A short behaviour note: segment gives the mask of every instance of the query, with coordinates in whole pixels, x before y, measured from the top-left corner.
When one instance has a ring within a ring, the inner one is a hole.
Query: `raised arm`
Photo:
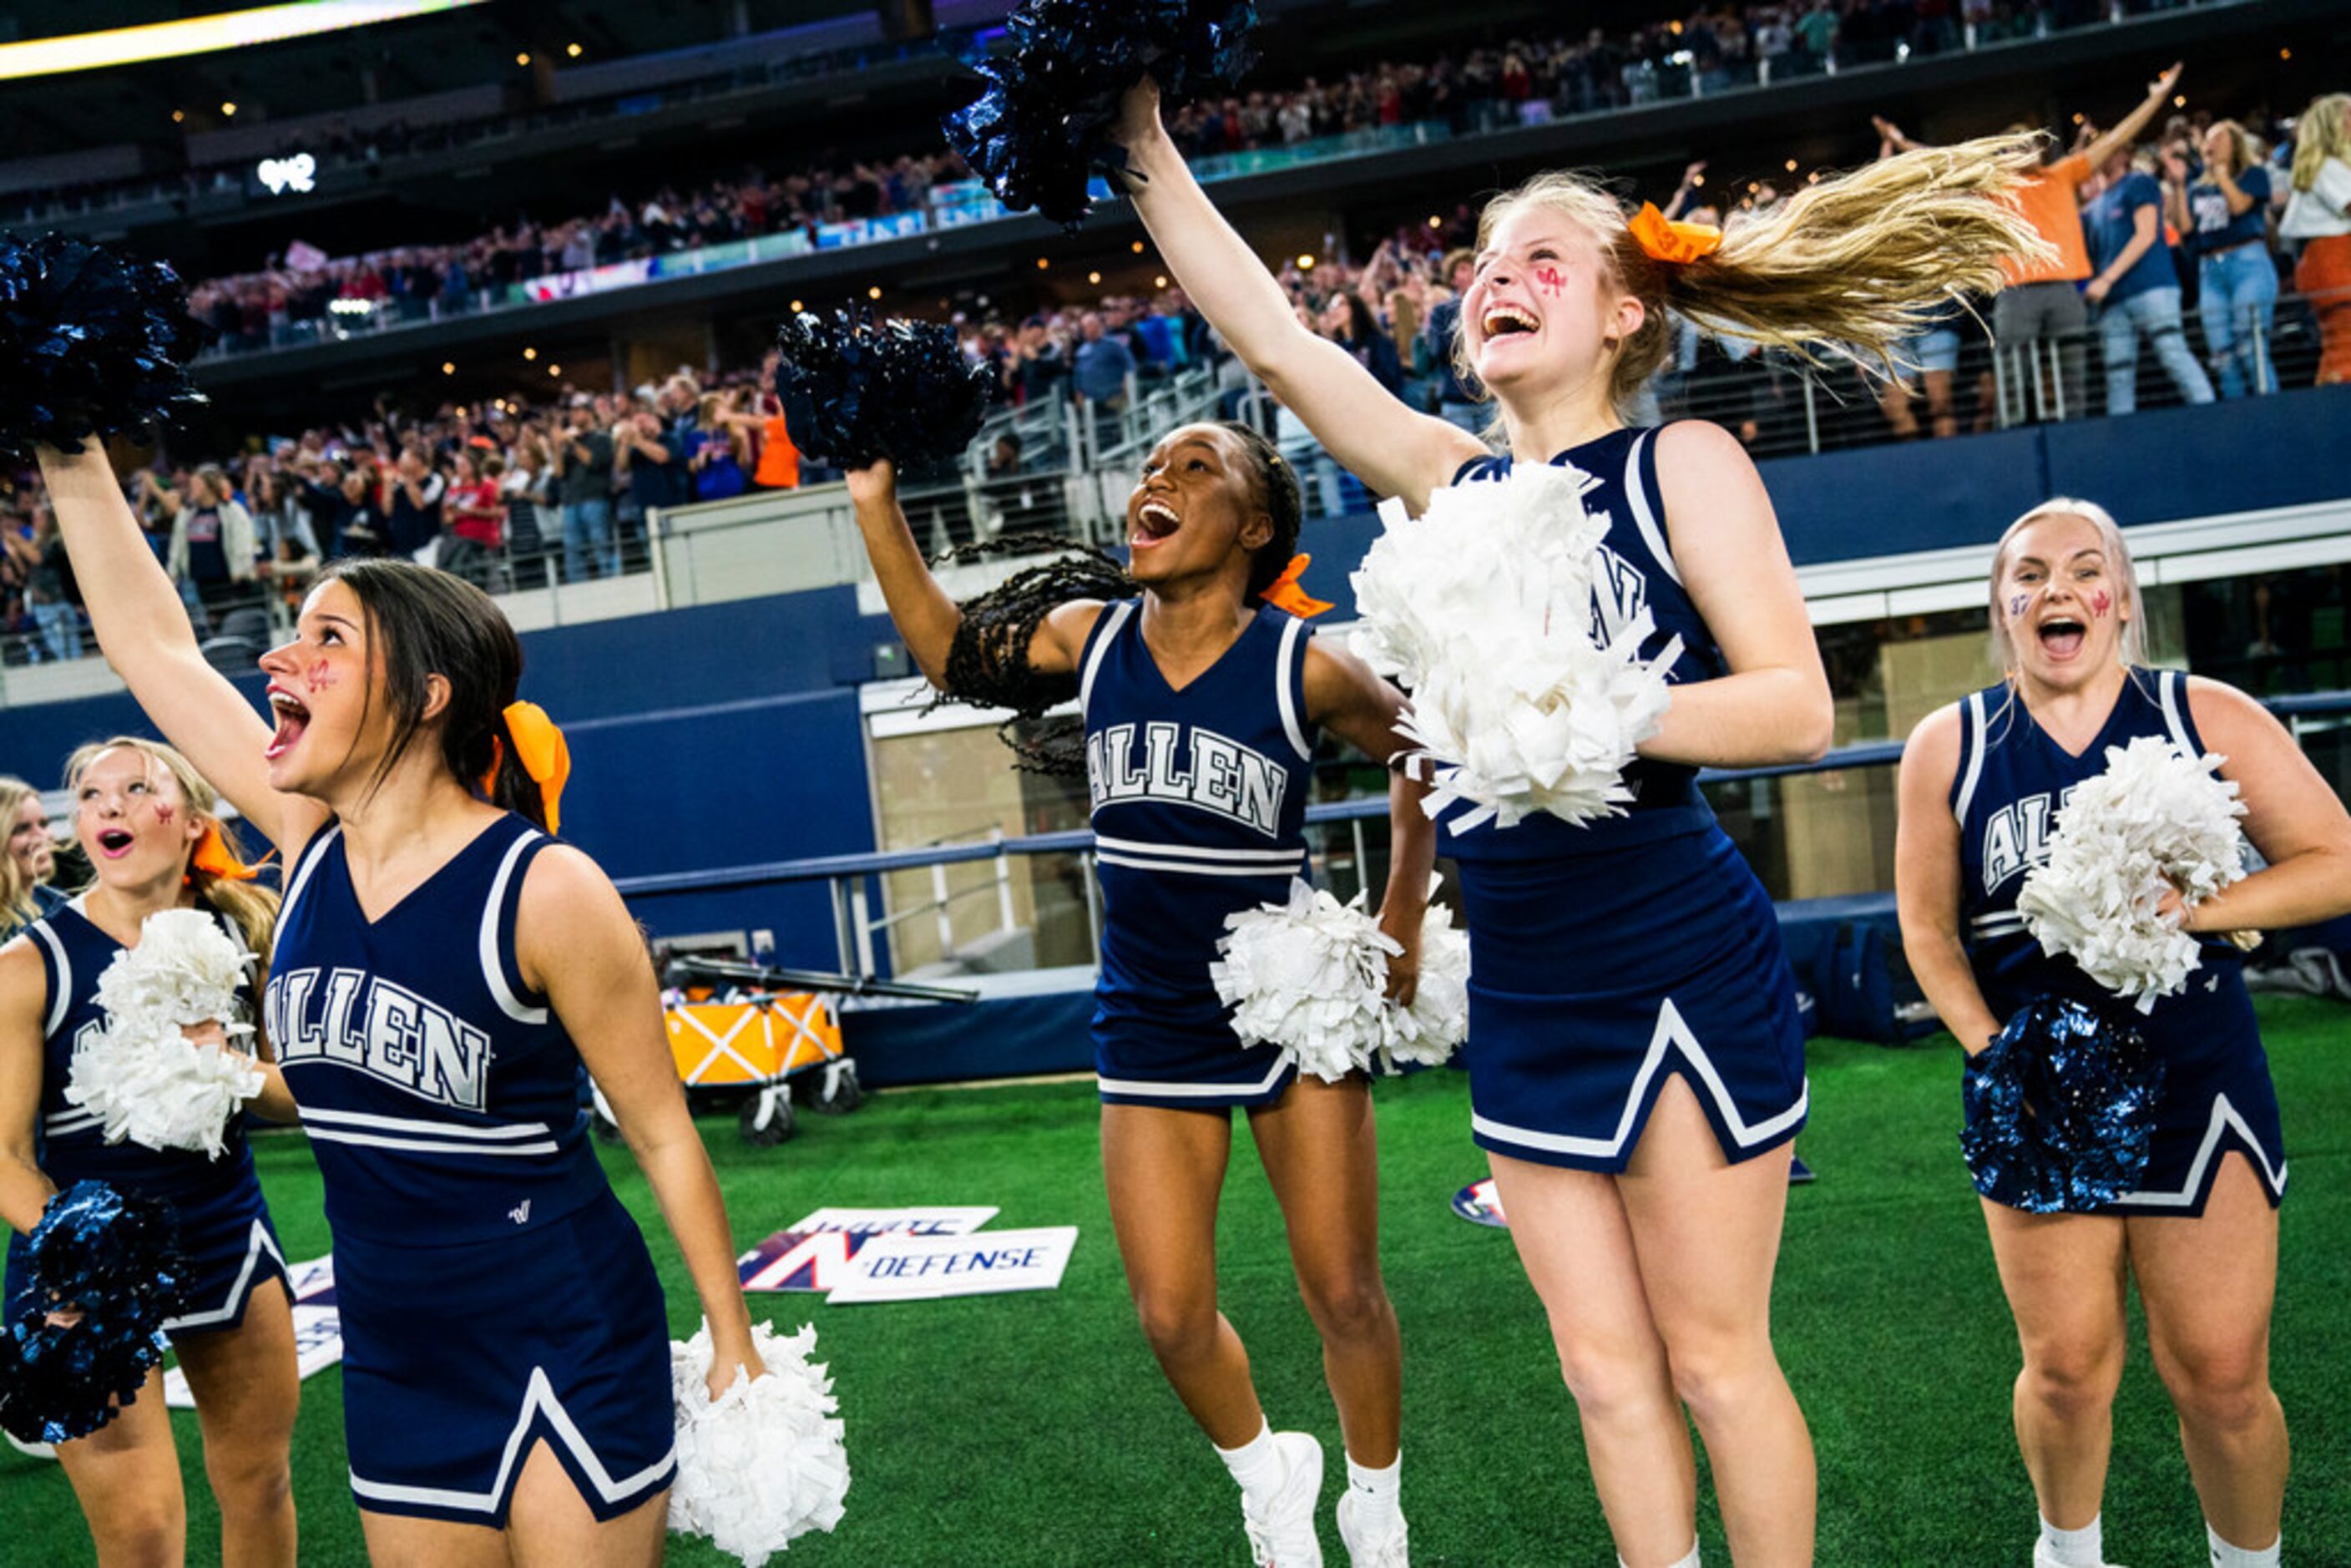
[[[1157,86],[1147,80],[1128,93],[1118,134],[1142,183],[1130,182],[1132,200],[1175,279],[1253,374],[1301,420],[1336,460],[1382,494],[1401,496],[1416,511],[1468,461],[1486,452],[1475,437],[1440,419],[1414,412],[1387,392],[1353,355],[1300,324],[1286,296],[1253,250],[1217,212],[1190,173],[1161,120]]]
[[[43,476],[101,650],[152,723],[240,812],[289,857],[327,818],[319,802],[277,792],[268,784],[266,754],[272,728],[224,676],[204,660],[180,596],[141,535],[101,447],[92,441],[75,453],[38,448]]]
[[[1988,1006],[1966,956],[1960,935],[1962,856],[1959,828],[1949,801],[1957,769],[1960,734],[1958,707],[1946,706],[1921,721],[1911,735],[1900,765],[1895,865],[1898,917],[1906,958],[1925,996],[1945,1025],[1971,1056],[1986,1048],[2003,1025]]]
[[[846,479],[860,531],[891,617],[914,662],[934,687],[946,692],[947,658],[963,619],[961,609],[938,582],[922,556],[898,500],[893,465],[885,460],[867,468],[848,470]],[[1061,605],[1048,614],[1029,643],[1029,669],[1041,675],[1074,673],[1086,639],[1102,608],[1098,601],[1081,600]]]
[[[2149,85],[2146,98],[2116,124],[2096,137],[2081,153],[2094,171],[2116,152],[2131,144],[2147,127],[2172,94],[2185,67],[2177,62]]]
[[[1671,549],[1686,590],[1724,653],[1729,674],[1676,686],[1660,730],[1638,748],[1645,758],[1695,766],[1760,766],[1817,759],[1830,744],[1834,717],[1832,696],[1802,592],[1761,477],[1736,439],[1716,425],[1690,420],[1667,426],[1655,440]]]

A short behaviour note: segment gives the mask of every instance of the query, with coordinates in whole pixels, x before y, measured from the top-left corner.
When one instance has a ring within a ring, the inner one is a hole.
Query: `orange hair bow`
[[[568,744],[562,732],[538,705],[524,700],[507,705],[502,714],[508,734],[513,737],[517,758],[528,775],[539,786],[549,831],[559,831],[559,799],[571,769]],[[479,782],[484,796],[492,796],[504,752],[504,741],[493,736],[493,762]]]
[[[230,848],[217,822],[208,822],[191,857],[191,879],[194,872],[201,871],[216,879],[244,882],[255,881],[261,868],[242,862]]]
[[[1667,220],[1654,204],[1646,202],[1629,222],[1628,228],[1645,253],[1656,261],[1670,266],[1685,265],[1719,251],[1722,242],[1722,231],[1714,225]]]
[[[1259,595],[1260,600],[1301,619],[1311,618],[1332,609],[1332,603],[1314,598],[1302,589],[1302,574],[1311,564],[1311,557],[1302,553],[1294,556],[1278,579]]]

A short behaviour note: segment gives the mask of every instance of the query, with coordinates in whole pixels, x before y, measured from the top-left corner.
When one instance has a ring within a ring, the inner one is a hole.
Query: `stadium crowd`
[[[2292,125],[2158,113],[2175,80],[2169,74],[2111,131],[2085,124],[2071,152],[2050,163],[2037,215],[2061,260],[1974,308],[1959,305],[1910,346],[1918,374],[1897,385],[1850,376],[1812,412],[1835,442],[1940,435],[1992,425],[2005,394],[2011,417],[2079,417],[2097,407],[2084,383],[2087,342],[2100,343],[2109,413],[2135,408],[2138,347],[2146,340],[2185,402],[2273,392],[2282,230],[2299,249],[2305,320],[2322,339],[2316,380],[2351,381],[2351,96],[2321,97]],[[156,550],[211,623],[298,591],[323,560],[397,551],[430,559],[495,589],[612,575],[643,560],[646,511],[801,483],[806,470],[768,386],[773,361],[705,378],[691,371],[630,391],[547,390],[413,411],[383,400],[365,421],[252,438],[211,462],[172,455],[133,477],[131,498]],[[1460,295],[1469,279],[1468,211],[1384,237],[1364,262],[1297,257],[1280,275],[1301,319],[1347,350],[1403,400],[1477,430],[1488,415],[1449,364]],[[1247,378],[1177,290],[1044,308],[1019,319],[957,318],[967,353],[990,367],[1013,407],[1062,399],[1107,418],[1155,381],[1198,366],[1213,369],[1232,411],[1247,397]],[[1683,325],[1676,358],[1652,385],[1645,418],[1692,413],[1723,423],[1756,450],[1801,449],[1804,368]],[[35,480],[20,474],[0,507],[0,654],[16,663],[78,657],[83,646],[73,580]],[[1768,183],[1727,193],[1693,163],[1667,204],[1669,216],[1738,225],[1784,198]],[[1278,410],[1276,435],[1308,478],[1311,509],[1345,511],[1368,499]],[[2054,346],[2057,369],[2032,385],[1996,389],[1984,322],[2003,344]],[[987,455],[986,479],[1017,479],[1024,460],[1016,438]],[[1891,120],[1878,120],[1883,152],[1915,144]],[[2183,308],[2196,308],[2205,354],[2188,348]],[[892,200],[887,179],[871,178],[857,202]]]

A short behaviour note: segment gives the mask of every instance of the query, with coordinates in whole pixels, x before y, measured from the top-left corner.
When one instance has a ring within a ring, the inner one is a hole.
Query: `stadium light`
[[[441,368],[444,376],[455,375],[456,368],[453,361],[444,361]]]
[[[174,124],[183,123],[185,117],[185,110],[175,109],[171,115]]]
[[[114,28],[0,45],[0,80],[22,79],[248,47],[484,4],[487,0],[299,0],[287,3],[141,26]]]
[[[1169,285],[1169,278],[1165,275],[1159,275],[1155,279],[1155,287],[1161,289],[1165,289]]]
[[[801,312],[804,308],[803,301],[795,299],[789,302],[789,308],[792,313],[796,315]]]
[[[220,106],[220,111],[225,118],[232,118],[237,113],[237,105],[233,101],[224,101]]]
[[[1098,271],[1090,271],[1088,275],[1088,280],[1091,285],[1099,285],[1102,281],[1102,274]]]
[[[528,361],[535,361],[538,356],[536,347],[527,346],[522,350],[522,358]]]
[[[1050,268],[1050,257],[1040,256],[1037,262],[1037,266],[1040,270],[1046,270]]]
[[[528,51],[517,53],[516,59],[517,67],[527,67],[530,65],[532,57]]]
[[[1301,254],[1297,260],[1297,266],[1301,271],[1311,271],[1316,265],[1316,259],[1311,254]]]
[[[548,372],[550,377],[559,377],[561,373],[561,367],[558,364],[550,364],[548,368]]]
[[[870,287],[867,292],[869,299],[877,301],[883,298],[883,289],[879,285]]]
[[[1146,249],[1144,241],[1138,240],[1132,243],[1131,248],[1134,255],[1143,255]]]
[[[567,56],[576,59],[583,54],[583,46],[575,41],[567,45],[566,49]]]

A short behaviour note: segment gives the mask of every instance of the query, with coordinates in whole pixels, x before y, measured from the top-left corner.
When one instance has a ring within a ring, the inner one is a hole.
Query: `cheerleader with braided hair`
[[[1232,1145],[1231,1109],[1241,1106],[1285,1218],[1301,1293],[1322,1337],[1352,1476],[1338,1518],[1355,1568],[1403,1568],[1407,1534],[1398,1496],[1401,1343],[1378,1267],[1375,1133],[1368,1083],[1359,1075],[1334,1083],[1299,1074],[1287,1051],[1240,1050],[1208,971],[1228,915],[1282,898],[1306,867],[1303,820],[1318,728],[1384,759],[1403,750],[1400,695],[1351,655],[1309,636],[1291,561],[1301,511],[1296,477],[1260,432],[1237,423],[1194,423],[1169,433],[1151,453],[1126,507],[1132,587],[1106,597],[1065,597],[1084,577],[1029,572],[966,612],[932,577],[904,519],[887,462],[848,476],[860,526],[893,619],[924,674],[949,695],[1030,713],[1077,695],[1105,914],[1092,1039],[1100,1084],[1104,1174],[1118,1244],[1145,1335],[1170,1384],[1238,1480],[1255,1563],[1298,1568],[1322,1563],[1315,1520],[1324,1455],[1311,1434],[1273,1431],[1259,1401],[1240,1337],[1217,1307],[1216,1214]],[[1399,778],[1391,789],[1395,840],[1380,925],[1405,951],[1390,962],[1391,988],[1410,994],[1435,841],[1415,784]]]

